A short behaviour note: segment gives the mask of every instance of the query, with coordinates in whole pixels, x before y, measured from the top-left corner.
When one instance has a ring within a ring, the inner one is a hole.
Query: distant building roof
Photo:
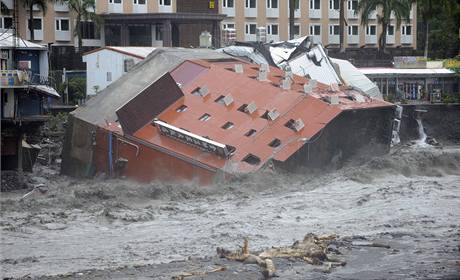
[[[152,47],[126,47],[110,46],[106,46],[108,47],[104,47],[93,50],[87,52],[82,56],[86,56],[104,50],[109,50],[121,53],[127,55],[139,58],[139,59],[143,59],[147,57],[150,53],[154,51],[156,48]]]
[[[5,49],[10,49],[14,48],[21,49],[28,49],[43,50],[47,50],[47,47],[42,45],[37,44],[23,39],[19,37],[17,37],[12,34],[8,32],[4,33],[0,33],[0,48]]]
[[[413,75],[422,76],[436,76],[443,75],[441,76],[450,75],[455,75],[455,72],[451,70],[443,68],[439,69],[427,69],[423,68],[419,69],[411,69],[391,68],[359,68],[360,72],[366,75],[406,75],[415,76]]]

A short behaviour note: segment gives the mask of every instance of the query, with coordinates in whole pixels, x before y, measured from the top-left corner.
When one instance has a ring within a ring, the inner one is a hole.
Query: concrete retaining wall
[[[429,104],[425,105],[403,105],[403,115],[401,124],[400,135],[401,142],[405,143],[419,138],[418,125],[416,119],[418,115],[415,110],[426,110],[426,113],[421,113],[420,116],[427,136],[436,138],[435,139],[439,142],[444,145],[460,144],[460,104]]]

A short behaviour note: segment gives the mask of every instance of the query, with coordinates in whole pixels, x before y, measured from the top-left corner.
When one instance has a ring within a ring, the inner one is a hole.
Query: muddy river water
[[[144,185],[122,180],[79,180],[60,176],[45,168],[39,168],[32,180],[45,182],[49,187],[46,193],[37,192],[21,201],[24,190],[2,194],[0,226],[1,277],[11,277],[52,275],[89,269],[107,269],[122,266],[165,263],[195,257],[213,256],[217,246],[237,248],[245,237],[249,238],[251,248],[255,250],[292,244],[293,240],[300,239],[307,233],[330,234],[356,239],[377,241],[387,244],[392,248],[375,251],[363,251],[358,248],[346,256],[347,265],[320,277],[332,279],[348,279],[455,278],[460,275],[460,147],[435,148],[414,146],[401,148],[391,154],[365,162],[349,164],[336,171],[323,174],[287,175],[272,171],[266,171],[254,176],[203,188],[191,182],[171,185],[158,183]],[[302,275],[280,277],[284,279],[303,279],[311,275],[306,272]]]

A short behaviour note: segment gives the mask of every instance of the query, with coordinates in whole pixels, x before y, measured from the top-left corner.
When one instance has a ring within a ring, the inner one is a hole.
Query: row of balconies
[[[150,1],[148,0],[108,0],[108,12],[111,13],[123,13],[123,1],[133,1],[133,5],[132,12],[135,13],[146,13],[148,12],[147,5],[147,1]],[[172,13],[173,11],[172,5],[172,1],[164,0],[156,0],[154,1],[158,1],[158,12],[163,13]],[[149,0],[152,1],[154,0]]]
[[[278,18],[280,15],[279,8],[266,8],[266,17],[271,18]],[[309,18],[314,19],[318,19],[323,18],[322,9],[309,9]],[[258,8],[244,8],[244,17],[258,17]],[[235,17],[235,8],[222,7],[222,13],[227,15],[229,17]],[[328,17],[331,19],[339,19],[339,10],[329,9],[328,12]],[[358,19],[358,15],[355,14],[355,10],[347,10],[346,15],[348,19]],[[300,19],[301,15],[300,9],[295,9],[295,17]],[[377,19],[377,13],[374,11],[369,18],[372,19]],[[410,15],[410,19],[414,18],[413,17],[413,13],[411,9]],[[392,19],[394,19],[394,15],[392,13]]]
[[[326,45],[327,44],[339,44],[340,40],[340,36],[338,32],[338,26],[329,25],[329,32],[327,38],[327,42],[323,42],[323,37],[321,34],[321,27],[319,27],[319,34],[312,24],[310,28],[309,34],[315,38],[315,41],[321,42]],[[350,26],[346,34],[346,40],[348,45],[357,45],[361,44],[360,39],[359,33]],[[379,34],[377,34],[376,25],[372,31],[369,27],[364,37],[364,44],[370,45],[374,45],[378,43],[378,38]],[[257,40],[255,31],[254,26],[250,27],[250,25],[256,25],[250,23],[246,24],[245,31],[245,41],[253,41]],[[267,41],[273,41],[275,42],[280,40],[279,31],[276,27],[276,33],[273,32],[273,25],[269,25],[267,28],[267,32],[266,37]],[[411,33],[410,35],[404,34],[407,32],[405,26],[402,26],[401,29],[400,44],[413,44],[413,37]],[[393,31],[393,35],[387,34],[386,43],[390,45],[396,44],[396,37]],[[299,33],[296,37],[300,37],[300,27],[297,25],[299,29]]]

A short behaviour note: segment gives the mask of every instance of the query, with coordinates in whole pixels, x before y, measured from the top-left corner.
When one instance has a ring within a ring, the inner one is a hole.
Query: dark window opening
[[[227,122],[220,128],[225,129],[230,129],[235,126],[234,125],[232,122]]]
[[[244,104],[240,106],[237,110],[243,112],[247,112],[245,110],[247,106],[247,104]]]
[[[254,135],[257,131],[253,129],[251,129],[246,133],[245,134],[246,137],[250,137]]]
[[[185,105],[182,105],[176,109],[176,112],[184,112],[189,108]]]
[[[281,142],[281,140],[280,140],[276,138],[268,144],[269,146],[275,148],[279,146],[280,146]]]
[[[222,95],[218,97],[215,101],[215,102],[220,104],[224,104],[224,100],[225,96]]]
[[[202,115],[199,119],[201,121],[208,121],[211,117],[212,116],[206,113]]]
[[[258,165],[260,162],[261,161],[260,158],[252,154],[248,154],[248,155],[244,157],[242,161],[243,161],[249,164],[254,165]]]
[[[294,124],[295,124],[295,120],[291,119],[289,121],[285,123],[285,127],[287,127],[291,129],[292,130],[296,131]]]
[[[82,21],[80,24],[80,28],[82,36],[82,39],[99,39],[100,37],[99,31],[95,23],[93,22],[88,22]]]
[[[230,145],[226,145],[227,151],[228,151],[230,155],[234,153],[236,150],[236,148],[235,147]]]
[[[268,115],[269,111],[267,110],[266,109],[265,113],[260,117],[268,120]]]
[[[202,96],[203,97],[207,95],[208,93],[209,92],[207,87],[198,87],[192,91],[192,95],[198,96]]]

